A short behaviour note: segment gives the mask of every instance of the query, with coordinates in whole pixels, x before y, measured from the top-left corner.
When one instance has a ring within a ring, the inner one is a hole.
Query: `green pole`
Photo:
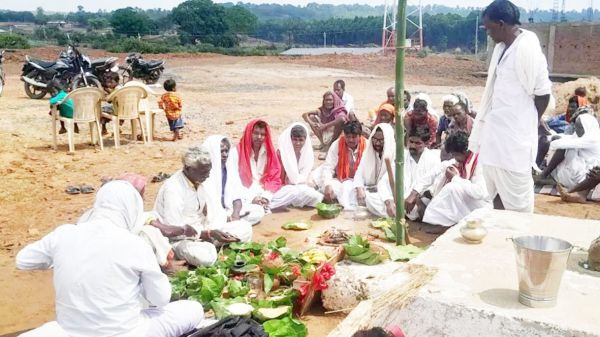
[[[404,125],[401,112],[404,110],[404,67],[406,34],[406,10],[407,0],[398,0],[397,14],[396,19],[396,77],[395,81],[396,113],[396,150],[395,173],[396,217],[395,221],[396,229],[396,245],[406,245],[406,239],[405,235],[407,232],[406,228],[404,202],[404,193],[403,189],[404,183],[404,177],[403,173],[404,169]]]

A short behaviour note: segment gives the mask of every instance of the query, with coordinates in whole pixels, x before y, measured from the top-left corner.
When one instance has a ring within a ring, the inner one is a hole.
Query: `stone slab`
[[[471,216],[483,218],[489,234],[480,245],[467,244],[460,235],[459,226],[454,226],[436,240],[427,251],[410,262],[436,268],[438,272],[431,281],[420,289],[418,294],[410,304],[403,308],[390,307],[383,315],[373,316],[372,300],[362,302],[329,336],[349,336],[357,327],[400,325],[408,336],[456,336],[467,337],[484,336],[488,337],[527,336],[577,336],[583,337],[600,336],[600,278],[578,271],[573,265],[564,273],[556,306],[552,308],[534,309],[518,303],[518,282],[514,248],[509,238],[524,235],[547,235],[567,240],[577,247],[588,247],[592,240],[600,235],[600,221],[587,220],[490,210],[477,210]]]

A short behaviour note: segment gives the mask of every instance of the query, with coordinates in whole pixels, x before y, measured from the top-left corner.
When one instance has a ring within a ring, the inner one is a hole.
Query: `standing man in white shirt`
[[[488,34],[496,44],[491,60],[480,112],[477,116],[469,142],[470,150],[479,154],[479,160],[482,165],[487,187],[496,209],[504,209],[522,212],[533,212],[534,200],[534,184],[531,171],[535,161],[537,149],[537,132],[539,120],[549,103],[551,96],[551,87],[547,67],[547,62],[535,33],[520,28],[519,9],[508,0],[495,0],[483,12],[483,22]]]
[[[338,97],[340,97],[344,103],[344,105],[346,109],[349,114],[354,114],[355,112],[354,98],[349,93],[345,91],[345,83],[342,79],[334,81],[333,90]]]

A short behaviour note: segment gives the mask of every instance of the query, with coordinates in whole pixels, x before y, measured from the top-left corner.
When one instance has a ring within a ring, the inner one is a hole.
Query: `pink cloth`
[[[140,194],[143,197],[145,191],[145,187],[147,183],[147,177],[138,174],[132,173],[125,173],[118,176],[114,179],[117,180],[123,180],[128,182],[133,185],[133,186]]]
[[[332,109],[328,111],[324,108],[324,104],[318,108],[320,122],[324,124],[331,122],[339,118],[346,118],[348,113],[341,98],[334,93],[329,91],[329,92],[325,93],[324,97],[329,96],[327,95],[332,95],[334,99],[334,105]]]
[[[406,337],[404,333],[400,327],[395,325],[394,325],[386,327],[388,328],[385,329],[395,337]]]

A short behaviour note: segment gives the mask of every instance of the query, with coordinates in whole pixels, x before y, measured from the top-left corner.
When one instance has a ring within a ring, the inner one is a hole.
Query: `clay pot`
[[[465,225],[460,228],[460,232],[462,236],[468,243],[477,244],[481,243],[482,239],[486,236],[488,232],[482,225],[482,221],[478,219],[470,219],[472,220],[467,220]]]
[[[592,242],[588,250],[588,261],[589,269],[595,271],[599,271],[600,273],[600,236],[593,241]]]

